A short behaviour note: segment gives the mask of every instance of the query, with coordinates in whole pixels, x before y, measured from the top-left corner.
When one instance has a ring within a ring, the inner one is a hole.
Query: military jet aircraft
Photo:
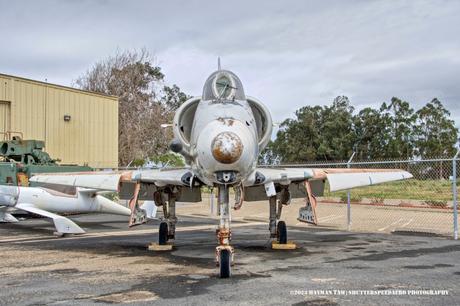
[[[59,236],[67,234],[81,234],[86,232],[71,220],[55,213],[67,214],[74,213],[105,213],[130,216],[131,210],[98,194],[101,190],[78,188],[71,188],[74,192],[61,192],[53,189],[36,187],[0,186],[0,222],[11,223],[20,221],[12,215],[13,211],[19,210],[24,211],[52,219],[56,230],[55,234]]]
[[[242,83],[235,73],[220,68],[210,75],[204,85],[202,96],[189,99],[177,110],[172,125],[174,137],[169,149],[183,155],[188,165],[181,169],[144,170],[103,173],[36,175],[31,181],[95,189],[119,191],[122,195],[130,188],[132,196],[130,202],[131,213],[130,226],[142,223],[146,220],[144,211],[140,209],[137,203],[142,197],[154,199],[156,205],[163,208],[164,218],[159,227],[159,244],[164,244],[175,238],[176,217],[175,202],[201,202],[201,187],[206,186],[217,189],[218,207],[220,219],[217,232],[216,260],[218,264],[220,277],[225,278],[230,277],[234,251],[230,244],[231,237],[230,222],[230,189],[234,190],[235,201],[234,208],[239,208],[244,201],[253,201],[268,200],[270,213],[269,220],[270,237],[278,239],[279,243],[287,243],[287,226],[280,218],[283,205],[289,204],[291,198],[306,198],[307,205],[299,211],[299,220],[317,224],[315,212],[316,202],[315,196],[321,196],[327,178],[332,191],[410,178],[411,174],[403,170],[358,169],[267,168],[257,166],[258,156],[271,139],[273,123],[270,113],[263,103],[245,94]]]

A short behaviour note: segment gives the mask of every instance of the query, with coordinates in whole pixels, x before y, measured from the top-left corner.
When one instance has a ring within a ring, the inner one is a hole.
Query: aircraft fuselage
[[[229,71],[219,70],[209,76],[204,86],[202,97],[190,100],[186,105],[180,108],[176,114],[174,128],[176,138],[182,143],[175,150],[182,153],[191,167],[195,175],[204,183],[211,186],[218,184],[234,185],[247,180],[255,170],[259,153],[266,145],[266,141],[260,141],[261,135],[271,133],[271,119],[265,108],[258,102],[250,102],[245,96],[241,82],[236,75]],[[267,122],[270,126],[261,126],[259,121]],[[258,111],[259,118],[255,117],[254,110]]]

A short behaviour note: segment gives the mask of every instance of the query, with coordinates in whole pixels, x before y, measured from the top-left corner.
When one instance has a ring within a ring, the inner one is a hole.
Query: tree
[[[99,62],[77,79],[76,86],[82,89],[119,97],[119,165],[127,165],[136,159],[144,159],[167,152],[169,142],[172,137],[171,131],[162,129],[160,124],[171,122],[174,115],[173,111],[185,101],[187,96],[175,85],[169,87],[164,84],[164,75],[159,67],[154,64],[147,51],[128,51],[117,54]]]
[[[455,153],[455,145],[458,139],[458,130],[455,126],[455,122],[450,119],[450,113],[436,97],[422,108],[416,112],[417,120],[416,136],[417,154],[423,158],[452,157]]]
[[[178,86],[174,84],[173,86],[164,86],[163,89],[163,93],[162,102],[165,104],[169,111],[174,111],[178,109],[184,102],[191,98],[192,97],[182,92]]]
[[[347,159],[351,154],[356,138],[353,129],[353,109],[350,105],[348,98],[343,96],[338,96],[333,102],[331,106],[305,106],[295,112],[296,119],[287,119],[282,123],[278,132],[277,137],[272,146],[272,155],[281,157],[282,162],[295,162],[299,163],[317,160],[340,160]]]
[[[274,142],[270,140],[265,149],[260,152],[258,159],[258,163],[262,165],[278,165],[280,162],[280,156],[275,152],[274,147]]]
[[[379,111],[368,107],[361,110],[354,118],[354,131],[356,135],[356,149],[357,159],[380,159],[387,156],[386,151],[389,138],[390,139],[388,126],[385,125],[385,120]]]
[[[382,124],[389,128],[389,133],[384,135],[385,137],[384,141],[386,148],[384,157],[389,158],[403,158],[408,159],[413,157],[415,146],[414,142],[415,140],[415,133],[414,135],[416,117],[414,110],[410,107],[409,103],[393,96],[390,104],[383,103],[380,109],[383,120]]]
[[[277,136],[272,146],[273,154],[280,156],[282,162],[286,163],[293,162],[305,162],[317,159],[317,148],[319,145],[319,128],[322,111],[322,107],[318,106],[313,107],[305,106],[295,112],[296,119],[287,119],[281,123]]]
[[[356,141],[356,135],[353,130],[353,115],[354,109],[350,104],[349,99],[345,96],[339,96],[334,99],[331,107],[324,107],[323,109],[321,127],[319,134],[319,138],[320,144],[318,148],[318,155],[324,160],[345,160],[349,158],[353,151]]]

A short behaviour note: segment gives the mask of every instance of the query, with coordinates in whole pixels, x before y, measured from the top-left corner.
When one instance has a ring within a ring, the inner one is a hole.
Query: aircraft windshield
[[[244,100],[246,99],[242,85],[240,79],[233,73],[229,71],[225,70],[220,70],[213,73],[206,81],[204,86],[202,99],[205,100]]]

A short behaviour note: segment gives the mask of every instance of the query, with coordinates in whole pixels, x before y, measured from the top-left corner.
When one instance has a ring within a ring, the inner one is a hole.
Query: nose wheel
[[[230,250],[226,249],[222,249],[219,253],[218,258],[219,256],[219,277],[222,278],[229,278],[231,275],[231,257],[232,255]]]

